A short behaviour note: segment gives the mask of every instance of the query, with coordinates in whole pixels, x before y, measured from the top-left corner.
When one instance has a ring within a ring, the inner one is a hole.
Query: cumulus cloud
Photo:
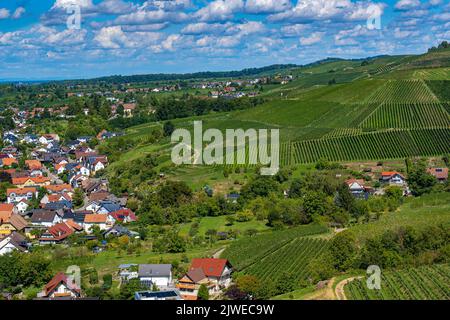
[[[245,7],[246,12],[258,14],[263,13],[275,13],[287,10],[291,8],[291,0],[247,0]]]
[[[286,37],[298,37],[301,35],[305,34],[305,30],[306,32],[310,27],[309,25],[305,24],[295,24],[291,25],[287,25],[282,27],[281,30],[282,35]]]
[[[243,10],[244,8],[244,4],[243,0],[215,0],[199,10],[193,15],[202,21],[223,21],[232,18],[234,14]]]
[[[187,20],[188,16],[182,12],[170,12],[162,10],[142,10],[142,9],[132,13],[119,16],[115,19],[114,23],[118,25],[126,25],[149,24],[170,22],[181,22]]]
[[[310,35],[311,36],[305,37],[301,37],[300,40],[300,44],[304,46],[309,46],[317,43],[321,41],[325,33],[323,32],[315,32]]]
[[[18,19],[21,18],[21,17],[26,11],[24,7],[20,7],[16,8],[16,9],[12,15],[13,20],[14,19]]]
[[[420,1],[418,0],[401,0],[396,3],[395,8],[399,10],[407,10],[415,8],[421,5]]]
[[[326,20],[347,21],[351,21],[364,20],[372,16],[375,10],[382,14],[386,5],[382,3],[362,2],[353,2],[350,0],[299,0],[296,6],[290,10],[275,14],[269,16],[269,21],[276,22],[297,22],[320,21]]]
[[[10,14],[10,11],[4,8],[0,8],[0,19],[5,19],[9,18]]]
[[[123,47],[131,46],[132,45],[123,31],[120,26],[114,26],[112,27],[106,27],[101,29],[97,34],[94,39],[101,47],[109,49],[117,49]]]

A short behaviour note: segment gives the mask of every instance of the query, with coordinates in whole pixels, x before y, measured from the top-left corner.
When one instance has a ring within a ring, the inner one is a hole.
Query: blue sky
[[[421,53],[431,46],[443,40],[450,40],[450,1],[444,0],[208,0],[0,0],[0,79],[53,79],[86,78],[113,74],[178,73],[212,70],[232,70],[283,63],[304,64],[328,57],[356,58],[385,54]],[[75,11],[79,8],[81,25],[76,26]]]

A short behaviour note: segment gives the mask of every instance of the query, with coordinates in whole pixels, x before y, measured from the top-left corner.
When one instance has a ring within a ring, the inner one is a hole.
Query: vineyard
[[[450,129],[445,129],[392,130],[361,134],[353,136],[348,136],[326,139],[293,142],[291,148],[292,155],[288,154],[281,154],[282,158],[290,157],[292,163],[312,163],[320,159],[327,159],[331,161],[346,161],[359,160],[382,159],[391,159],[415,156],[431,156],[450,152],[450,145],[443,142],[450,141]],[[283,150],[287,150],[286,146]]]
[[[405,103],[430,102],[440,102],[433,93],[422,80],[399,80],[395,81],[389,80],[373,94],[368,98],[368,102],[382,102]]]
[[[223,253],[221,257],[228,259],[235,268],[240,271],[247,268],[280,249],[280,248],[298,238],[312,235],[321,234],[327,232],[327,228],[319,225],[309,225],[307,226],[301,226],[285,230],[272,232],[267,234],[263,234],[252,237],[243,238],[232,243]]]
[[[398,271],[390,271],[382,274],[381,285],[381,290],[368,290],[365,279],[355,280],[346,285],[344,289],[347,298],[351,300],[450,300],[450,265],[434,265]]]
[[[374,112],[362,122],[360,126],[364,128],[419,128],[448,127],[450,126],[450,117],[442,104],[438,103],[419,103],[411,104],[389,103],[383,104]]]
[[[259,279],[264,281],[269,279],[275,281],[279,280],[280,277],[287,275],[291,276],[296,281],[307,279],[310,273],[309,264],[311,260],[319,255],[325,250],[328,241],[316,239],[299,238],[294,240],[252,265],[248,268],[244,269],[244,273],[256,276]]]

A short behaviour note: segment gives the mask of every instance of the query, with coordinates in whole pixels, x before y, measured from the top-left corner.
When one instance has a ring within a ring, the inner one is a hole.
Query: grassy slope
[[[418,198],[410,198],[402,205],[398,211],[390,213],[386,213],[381,216],[380,220],[369,224],[359,225],[351,228],[356,235],[359,241],[363,241],[368,237],[380,235],[387,230],[395,229],[401,226],[411,226],[420,228],[432,225],[444,224],[450,226],[450,193],[443,193],[441,194],[434,194],[428,195]]]

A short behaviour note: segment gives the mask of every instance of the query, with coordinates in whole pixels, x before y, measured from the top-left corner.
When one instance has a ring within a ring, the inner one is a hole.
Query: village
[[[2,182],[9,182],[11,186],[5,189],[6,201],[0,204],[0,256],[15,251],[26,253],[37,246],[58,245],[65,244],[70,236],[78,234],[85,238],[106,241],[111,237],[125,236],[139,239],[139,233],[128,229],[127,224],[135,222],[138,218],[132,210],[127,207],[127,197],[118,197],[109,192],[108,181],[100,174],[108,165],[108,158],[86,144],[94,137],[81,137],[64,145],[57,134],[20,134],[16,131],[4,132],[3,139],[4,147],[0,153],[1,176]],[[199,300],[199,291],[207,290],[209,298],[220,297],[224,290],[230,286],[233,267],[228,260],[215,258],[195,258],[191,262],[188,272],[179,279],[174,278],[171,264],[123,264],[117,267],[117,275],[121,285],[137,279],[144,290],[136,291],[133,297],[137,300]],[[364,179],[349,179],[345,182],[353,196],[360,199],[366,199],[371,195],[383,195],[385,186],[397,186],[403,190],[403,196],[408,196],[410,192],[405,175],[395,171],[385,171],[378,177],[377,188],[368,185]],[[81,290],[63,270],[54,276],[38,295],[37,299],[79,299],[86,298]],[[448,180],[448,168],[429,168],[428,172],[441,182]],[[95,137],[101,141],[115,136],[118,134],[103,130]],[[26,157],[18,146],[21,142],[33,147]]]

